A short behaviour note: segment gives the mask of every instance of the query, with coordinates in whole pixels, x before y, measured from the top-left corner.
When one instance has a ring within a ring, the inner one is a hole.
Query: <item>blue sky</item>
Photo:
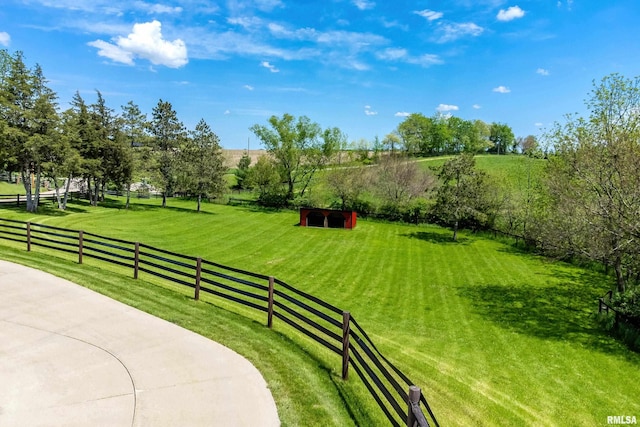
[[[118,110],[131,99],[149,115],[160,98],[170,102],[185,125],[191,129],[203,117],[220,137],[224,148],[244,148],[250,138],[251,148],[260,148],[249,127],[255,124],[266,124],[270,115],[305,115],[325,127],[338,126],[352,141],[386,136],[410,113],[452,114],[462,118],[507,123],[517,136],[538,135],[566,113],[584,113],[584,104],[594,81],[615,72],[631,78],[640,75],[640,2],[636,0],[607,1],[585,0],[515,1],[491,0],[408,1],[356,0],[239,0],[217,1],[193,0],[3,0],[0,9],[0,48],[24,51],[28,65],[40,63],[64,110],[76,90],[90,103],[99,89],[110,107]]]

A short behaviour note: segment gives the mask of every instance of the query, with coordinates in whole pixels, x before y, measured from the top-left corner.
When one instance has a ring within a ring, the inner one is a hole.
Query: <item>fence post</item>
[[[350,324],[350,312],[346,311],[343,311],[343,338],[342,342],[343,346],[342,369],[342,379],[347,381],[348,377],[349,355]]]
[[[26,223],[27,229],[26,227],[27,237],[27,251],[30,252],[31,250],[31,223],[29,222]]]
[[[83,263],[83,231],[81,230],[79,231],[78,242],[78,263],[81,264]]]
[[[20,203],[20,194],[17,194],[16,202],[16,206],[19,207]]]
[[[135,242],[134,261],[134,279],[138,279],[139,263],[139,242]]]
[[[413,404],[419,404],[421,393],[421,389],[414,385],[409,386],[408,400],[408,404],[407,427],[414,427],[418,422],[417,418],[413,412],[413,407],[412,409]]]
[[[196,272],[195,293],[194,298],[197,302],[199,299],[200,290],[201,272],[201,268],[202,258],[198,257],[196,261]]]
[[[273,311],[274,293],[274,277],[270,275],[269,279],[268,296],[268,322],[267,327],[272,328]]]

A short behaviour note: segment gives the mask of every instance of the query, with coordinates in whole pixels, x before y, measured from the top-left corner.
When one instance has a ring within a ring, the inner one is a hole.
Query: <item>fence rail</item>
[[[347,381],[350,367],[355,371],[392,426],[426,427],[439,425],[425,397],[410,379],[378,350],[369,336],[350,313],[275,278],[226,266],[200,258],[176,253],[141,243],[112,238],[83,231],[0,218],[0,239],[26,244],[27,252],[35,246],[77,255],[79,265],[86,257],[113,264],[133,270],[133,276],[136,280],[142,272],[170,282],[192,288],[194,292],[194,299],[198,300],[202,292],[267,313],[267,326],[271,329],[275,317],[329,350],[342,357],[342,378]]]
[[[27,196],[24,194],[0,194],[0,204],[7,205],[15,204],[17,206],[23,205],[27,203]],[[39,194],[38,199],[38,203],[45,201],[56,201],[56,195],[51,193],[46,194]],[[69,192],[69,199],[73,200],[74,197],[79,198],[79,192]],[[64,192],[61,192],[60,197],[64,197]],[[32,196],[35,197],[35,194]]]

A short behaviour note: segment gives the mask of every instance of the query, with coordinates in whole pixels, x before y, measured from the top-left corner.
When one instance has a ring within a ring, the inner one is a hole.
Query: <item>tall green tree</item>
[[[564,124],[557,124],[545,137],[553,143],[555,154],[551,155],[547,170],[545,198],[541,200],[542,225],[539,232],[547,247],[564,256],[577,256],[600,262],[612,267],[615,272],[617,290],[622,293],[626,292],[629,273],[640,271],[640,182],[638,171],[640,157],[640,78],[628,79],[618,74],[611,74],[595,84],[586,105],[590,112],[588,119],[568,115]]]
[[[4,158],[2,162],[10,171],[19,172],[26,192],[27,208],[29,212],[37,212],[45,154],[55,135],[59,118],[57,113],[56,94],[47,87],[47,82],[39,65],[30,70],[24,63],[24,55],[17,51],[9,60],[8,70],[5,70],[0,89],[0,120],[3,124],[0,139],[0,152]],[[6,56],[2,61],[7,61]]]
[[[491,192],[487,182],[487,175],[475,167],[475,159],[472,154],[464,153],[449,160],[438,170],[437,174],[440,184],[436,194],[436,202],[433,210],[436,218],[445,224],[450,225],[453,229],[453,241],[457,240],[458,230],[461,224],[479,226],[489,224],[497,209],[495,202],[491,198]]]
[[[149,127],[152,138],[151,147],[155,158],[154,169],[156,173],[158,186],[163,190],[162,207],[166,207],[167,203],[167,196],[171,196],[175,190],[176,180],[176,172],[175,167],[177,159],[179,147],[186,137],[186,131],[182,122],[178,119],[177,115],[172,106],[169,102],[160,99],[157,105],[153,108],[152,115],[152,119]]]
[[[243,189],[247,188],[247,183],[246,179],[250,168],[251,162],[251,158],[246,150],[238,162],[237,167],[234,173],[236,177],[236,188]]]
[[[227,169],[224,165],[223,157],[218,137],[202,118],[197,124],[194,130],[189,133],[189,138],[185,139],[179,154],[178,183],[179,190],[197,196],[197,211],[200,212],[202,197],[218,197],[223,194],[226,186],[224,175]]]
[[[94,128],[96,132],[96,140],[98,151],[99,166],[95,178],[93,202],[97,203],[99,191],[104,199],[104,190],[108,183],[113,184],[116,188],[120,189],[131,181],[133,169],[132,151],[128,149],[126,137],[123,131],[123,121],[115,115],[114,110],[106,105],[106,101],[99,90],[97,96],[96,102],[91,106],[91,110]]]
[[[149,137],[147,130],[149,127],[147,117],[133,101],[129,101],[126,105],[122,106],[122,113],[120,117],[122,129],[124,135],[127,148],[132,164],[132,172],[131,177],[126,184],[126,208],[128,209],[130,205],[130,195],[134,172],[138,174],[140,179],[148,171],[149,155],[148,145],[149,141]]]
[[[82,160],[79,153],[75,147],[79,146],[79,138],[74,109],[68,109],[61,114],[60,132],[54,140],[47,154],[47,162],[44,169],[50,181],[53,182],[59,209],[65,210],[67,205],[72,180],[82,172]],[[60,194],[61,182],[64,186],[62,195]]]
[[[286,191],[282,185],[282,180],[278,165],[274,159],[268,156],[260,156],[254,166],[250,168],[246,178],[247,186],[257,189],[258,193],[258,201],[262,204],[268,206],[281,206],[287,202],[286,195]]]
[[[397,132],[401,140],[405,152],[410,155],[426,154],[434,152],[434,148],[431,142],[432,129],[433,125],[432,119],[425,116],[419,113],[411,113],[404,121],[398,125]]]
[[[490,126],[490,134],[489,139],[492,145],[488,151],[498,154],[507,154],[509,149],[515,146],[515,137],[511,128],[506,124],[493,122]]]
[[[438,114],[430,118],[418,113],[414,113],[409,116],[398,126],[397,131],[403,142],[406,152],[411,155],[420,155],[424,156],[448,154],[455,154],[463,152],[475,153],[484,151],[488,146],[490,135],[490,127],[480,120],[471,121],[448,115]]]
[[[319,125],[313,122],[306,116],[302,116],[297,119],[289,114],[285,114],[281,118],[273,115],[268,121],[271,127],[255,124],[250,129],[261,141],[278,166],[281,176],[287,187],[286,197],[289,201],[293,199],[296,186],[300,187],[299,195],[303,196],[311,180],[316,172],[324,167],[343,144],[346,138],[338,128],[329,128],[323,131]]]
[[[94,198],[95,191],[92,191],[92,183],[97,183],[100,174],[101,162],[101,147],[99,141],[99,131],[96,127],[96,122],[95,117],[92,113],[89,107],[78,91],[73,96],[71,103],[72,108],[71,113],[73,117],[69,122],[68,127],[73,126],[77,137],[72,139],[72,147],[77,150],[81,159],[80,169],[80,173],[83,180],[86,192],[91,204],[94,205],[98,202]]]

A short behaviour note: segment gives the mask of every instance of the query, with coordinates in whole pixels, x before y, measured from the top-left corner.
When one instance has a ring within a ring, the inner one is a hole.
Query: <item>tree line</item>
[[[224,192],[226,185],[224,178],[225,171],[219,138],[202,118],[193,130],[187,130],[169,102],[160,99],[149,119],[132,100],[122,107],[119,113],[108,106],[100,91],[96,91],[96,101],[90,104],[77,92],[73,97],[70,108],[60,112],[56,95],[48,86],[40,65],[30,68],[26,65],[23,53],[0,50],[0,169],[12,173],[18,173],[25,188],[28,212],[37,212],[39,192],[45,180],[55,187],[59,208],[65,209],[69,187],[73,180],[80,181],[92,205],[96,205],[108,186],[127,190],[127,208],[133,181],[151,182],[163,195],[162,206],[166,206],[167,198],[177,191],[197,197],[199,210],[202,197],[216,197]],[[59,192],[64,182],[67,191]]]

